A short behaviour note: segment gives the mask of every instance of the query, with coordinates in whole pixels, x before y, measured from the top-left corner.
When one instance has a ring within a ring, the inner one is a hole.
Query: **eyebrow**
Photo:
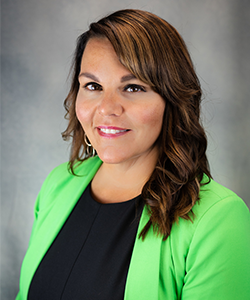
[[[121,82],[123,82],[128,81],[132,79],[136,79],[136,78],[133,74],[130,74],[126,75],[121,78]]]
[[[83,76],[98,82],[100,82],[98,78],[94,75],[90,73],[86,72],[81,73],[78,77],[78,78],[83,77]]]
[[[100,82],[100,80],[96,76],[92,74],[87,72],[85,72],[81,73],[78,77],[82,77],[83,76],[98,82]],[[136,79],[136,77],[132,74],[127,74],[129,75],[125,75],[121,78],[121,82],[123,82],[128,81],[132,79]]]

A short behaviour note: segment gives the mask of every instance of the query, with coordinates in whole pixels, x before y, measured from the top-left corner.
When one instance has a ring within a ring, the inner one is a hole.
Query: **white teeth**
[[[100,128],[100,132],[101,131],[107,134],[115,134],[127,131],[125,130],[120,130],[110,129]]]

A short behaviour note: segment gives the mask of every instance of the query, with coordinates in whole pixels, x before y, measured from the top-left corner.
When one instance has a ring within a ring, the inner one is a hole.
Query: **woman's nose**
[[[118,95],[114,93],[104,93],[102,96],[102,97],[98,106],[98,113],[103,116],[119,116],[121,115],[123,111],[123,107],[120,100],[119,95]]]

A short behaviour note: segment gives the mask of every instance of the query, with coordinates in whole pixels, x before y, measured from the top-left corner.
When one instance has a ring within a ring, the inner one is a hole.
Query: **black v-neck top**
[[[41,262],[32,280],[29,291],[28,300],[75,300],[79,299],[84,300],[93,300],[100,299],[115,300],[124,299],[125,284],[139,222],[143,207],[143,202],[140,196],[125,202],[109,204],[102,204],[97,202],[92,198],[89,185],[83,193],[75,207],[56,238]]]

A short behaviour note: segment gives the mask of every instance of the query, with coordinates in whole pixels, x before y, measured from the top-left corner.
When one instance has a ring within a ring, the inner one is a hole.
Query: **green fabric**
[[[137,237],[135,243],[126,284],[125,295],[125,300],[152,300],[160,299],[173,300],[177,299],[188,300],[233,300],[237,299],[246,300],[250,299],[250,215],[247,206],[237,195],[212,180],[210,183],[201,188],[200,201],[196,203],[193,209],[196,217],[193,222],[181,219],[173,226],[170,237],[165,241],[155,234],[151,228],[144,241]],[[35,219],[29,246],[22,265],[20,281],[20,290],[15,300],[23,300],[27,298],[30,282],[40,262],[66,220],[82,193],[97,171],[101,164],[100,158],[96,157],[87,160],[76,168],[76,172],[78,176],[74,176],[67,171],[67,163],[63,164],[52,171],[45,181],[40,192],[35,205]],[[146,206],[142,214],[138,230],[138,235],[148,220],[148,212]]]

